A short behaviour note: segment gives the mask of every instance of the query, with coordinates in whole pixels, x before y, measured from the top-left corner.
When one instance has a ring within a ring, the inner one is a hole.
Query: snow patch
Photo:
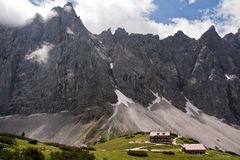
[[[113,69],[113,63],[110,63],[110,68]]]
[[[220,119],[218,120],[224,123],[226,120],[224,118],[220,118],[222,119]]]
[[[233,75],[225,74],[226,79],[229,80],[233,80],[237,78],[239,78],[235,75]]]
[[[188,115],[195,117],[195,115],[199,115],[200,110],[195,106],[185,97],[186,101],[187,101],[185,105],[187,107],[185,109]]]
[[[61,113],[68,113],[70,111],[66,110],[62,110],[64,111],[61,111]]]
[[[36,117],[44,115],[46,113],[38,113],[34,114],[31,114],[27,117]]]
[[[170,105],[172,105],[172,101],[170,99],[170,101],[166,99],[166,98],[162,96],[161,99]]]
[[[165,101],[167,104],[171,105],[171,101],[169,101],[164,97],[162,96],[161,98],[158,93],[155,93],[151,90],[150,90],[152,93],[156,98],[157,99],[153,100],[151,104],[147,107],[149,111],[150,110],[151,111],[152,106],[155,104],[157,104],[161,102],[161,101]]]
[[[119,111],[119,107],[121,106],[114,104],[114,110],[112,116],[108,118],[108,119],[107,123],[104,123],[101,127],[100,129],[104,129],[111,121],[112,120],[116,117]],[[110,131],[112,127],[110,126],[109,125],[108,131],[110,134]]]
[[[99,52],[100,57],[105,60],[109,60],[108,59],[105,54],[104,56],[104,53],[102,53],[99,47],[95,46],[95,48],[97,52],[98,54]]]
[[[158,93],[154,93],[151,89],[152,94],[156,97],[156,99],[152,101],[152,103],[147,107],[149,111],[150,110],[151,111],[152,106],[157,103],[160,103],[161,99],[161,98]]]
[[[208,78],[208,79],[212,81],[213,79],[214,81],[215,76],[214,72],[213,74],[212,72]]]
[[[8,115],[6,116],[1,116],[0,119],[5,119],[6,120],[11,118],[12,117],[14,116],[12,115]]]
[[[46,42],[45,41],[43,45],[41,45],[41,47],[36,49],[36,50],[31,53],[26,55],[25,58],[25,59],[35,61],[39,63],[39,64],[43,64],[47,62],[48,58],[48,54],[50,50],[54,47],[53,45]]]
[[[131,99],[125,96],[122,92],[117,89],[116,88],[115,92],[118,98],[118,103],[117,101],[116,105],[123,104],[126,106],[130,106],[128,105],[135,102]]]
[[[153,64],[152,58],[151,60],[150,58],[150,63]]]
[[[69,34],[74,35],[75,33],[68,27],[67,26],[66,32]]]

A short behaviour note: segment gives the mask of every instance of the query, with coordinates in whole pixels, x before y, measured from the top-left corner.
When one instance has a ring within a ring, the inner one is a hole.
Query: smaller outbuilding
[[[204,154],[206,153],[206,149],[203,144],[183,144],[182,147],[182,151],[188,154]]]
[[[171,132],[169,131],[162,131],[159,130],[155,131],[151,131],[150,134],[150,142],[155,143],[166,143],[168,144],[172,143],[171,136]]]

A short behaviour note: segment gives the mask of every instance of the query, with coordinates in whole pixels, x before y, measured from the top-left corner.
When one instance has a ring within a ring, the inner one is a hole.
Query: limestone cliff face
[[[199,40],[192,39],[186,36],[183,32],[179,31],[175,35],[159,41],[158,36],[148,35],[132,34],[128,35],[123,29],[118,29],[113,36],[105,30],[100,36],[104,44],[109,47],[108,51],[114,65],[113,70],[114,78],[115,76],[117,85],[123,93],[146,106],[152,101],[153,97],[152,91],[165,97],[182,110],[185,110],[186,99],[191,100],[195,106],[207,113],[231,123],[239,124],[240,120],[240,116],[239,81],[239,69],[240,63],[239,54],[239,34],[233,35],[234,43],[226,38],[222,39],[216,32],[213,26],[201,36]]]
[[[73,9],[71,4],[67,4],[63,8],[57,7],[52,9],[52,14],[56,14],[51,19],[45,20],[38,14],[30,24],[22,28],[17,29],[13,28],[7,28],[2,26],[0,30],[0,56],[0,81],[0,98],[1,114],[31,113],[46,112],[57,112],[63,110],[71,110],[77,113],[88,112],[89,108],[94,108],[92,113],[88,115],[90,119],[96,116],[101,116],[102,112],[108,107],[108,103],[114,103],[116,100],[116,96],[113,91],[114,89],[109,78],[109,64],[105,55],[100,52],[100,44],[96,37],[90,33],[83,25],[81,21]]]
[[[240,69],[240,34],[229,34],[222,39],[212,26],[199,40],[191,39],[180,31],[174,35],[162,40],[153,35],[129,34],[123,29],[119,28],[113,35],[109,29],[96,36],[86,29],[69,2],[62,8],[57,6],[51,10],[52,17],[44,20],[38,13],[28,25],[21,28],[11,28],[0,25],[0,111],[1,115],[14,114],[24,114],[48,112],[56,112],[67,110],[74,114],[82,114],[82,118],[88,120],[111,114],[112,110],[111,104],[116,103],[117,97],[114,91],[117,87],[127,96],[147,107],[155,98],[153,92],[165,97],[175,106],[185,112],[186,98],[204,112],[225,120],[229,123],[240,124]]]

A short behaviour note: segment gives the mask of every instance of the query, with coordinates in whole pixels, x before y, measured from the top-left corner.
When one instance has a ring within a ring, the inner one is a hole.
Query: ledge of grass
[[[176,143],[181,144],[187,144],[185,143],[190,144],[198,143],[200,142],[191,138],[183,137],[181,137],[176,139]]]
[[[103,143],[99,143],[94,146],[94,148],[98,149],[113,150],[122,150],[132,148],[140,147],[144,146],[148,146],[152,144],[153,143],[142,143],[145,141],[149,140],[149,134],[144,134],[140,133],[142,134],[134,134],[128,135],[118,138],[113,139],[109,141]],[[128,143],[132,141],[133,143]]]

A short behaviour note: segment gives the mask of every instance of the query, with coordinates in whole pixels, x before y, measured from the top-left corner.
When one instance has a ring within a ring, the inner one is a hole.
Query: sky
[[[199,19],[202,17],[204,11],[208,9],[212,9],[217,6],[220,1],[221,0],[200,0],[196,1],[192,0],[188,1],[189,0],[155,0],[154,3],[157,4],[157,9],[152,13],[150,17],[158,22],[162,22],[166,23],[171,22],[171,18],[178,17],[184,17],[190,20],[194,20]]]
[[[215,26],[218,33],[222,36],[230,32],[234,33],[237,32],[240,27],[240,0],[0,0],[0,24],[17,27],[25,25],[30,22],[30,20],[37,12],[44,16],[47,20],[49,17],[49,11],[56,6],[63,6],[68,1],[72,2],[77,13],[80,17],[87,28],[93,33],[99,34],[110,27],[113,33],[119,27],[125,28],[126,31],[130,33],[141,33],[145,34],[150,33],[159,35],[161,39],[174,34],[179,30],[181,30],[190,37],[198,39],[211,25]]]

